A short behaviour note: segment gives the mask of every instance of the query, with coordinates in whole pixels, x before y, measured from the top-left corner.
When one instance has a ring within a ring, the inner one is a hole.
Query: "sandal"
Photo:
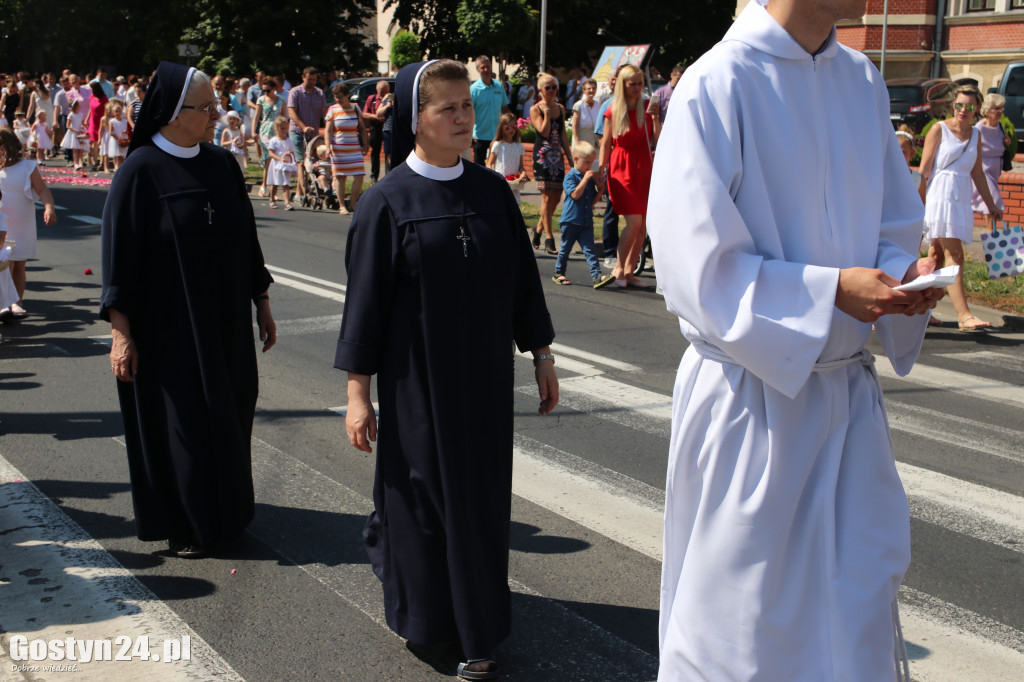
[[[979,319],[972,314],[958,320],[958,327],[960,331],[969,332],[977,332],[985,330],[991,326],[991,324]],[[965,323],[972,319],[982,324],[979,324],[970,326],[966,326]]]
[[[278,202],[275,200],[271,200],[269,203],[269,208],[272,209],[277,209],[278,207]]]
[[[563,274],[556,274],[551,278],[556,284],[563,285],[572,285],[571,281]]]
[[[593,278],[593,288],[596,289],[602,288],[610,284],[615,281],[614,276],[610,275],[600,276]]]
[[[10,306],[10,310],[14,319],[21,319],[27,316],[28,312],[23,307],[16,303]]]
[[[462,680],[467,680],[471,681],[480,680],[490,680],[498,678],[498,664],[492,659],[470,659],[465,662],[459,662],[457,669],[457,677]],[[483,669],[475,669],[471,670],[469,666],[477,666],[479,663]]]
[[[533,237],[532,241],[532,245],[534,249],[539,249],[541,236],[540,232],[535,231]]]
[[[295,210],[294,209],[294,207],[292,203],[289,202],[284,204],[284,210],[289,211]]]
[[[555,246],[554,238],[546,238],[544,242],[544,246],[547,254],[552,255],[558,255],[558,250]]]

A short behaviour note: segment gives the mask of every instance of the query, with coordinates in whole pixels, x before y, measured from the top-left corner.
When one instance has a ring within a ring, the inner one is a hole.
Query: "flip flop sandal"
[[[493,659],[471,659],[467,661],[459,663],[457,669],[457,677],[462,680],[476,681],[477,680],[490,680],[498,678],[498,665]],[[473,670],[469,670],[468,667],[477,663],[484,663],[488,664],[487,669],[479,671]]]
[[[612,275],[606,275],[608,276],[594,278],[593,283],[593,288],[596,289],[602,288],[610,284],[616,280]]]
[[[986,331],[992,326],[987,323],[982,326],[977,326],[967,327],[964,323],[972,319],[973,319],[979,322],[985,322],[972,315],[968,315],[958,321],[958,327],[960,331],[972,333]]]
[[[269,202],[269,208],[273,209],[277,209],[278,207],[278,202],[273,200]]]
[[[557,274],[552,277],[552,282],[553,280],[556,284],[563,285],[571,285],[572,283],[565,275]]]

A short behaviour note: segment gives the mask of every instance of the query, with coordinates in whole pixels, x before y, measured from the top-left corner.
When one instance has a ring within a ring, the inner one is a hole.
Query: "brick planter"
[[[998,184],[1005,205],[1004,220],[1011,226],[1024,224],[1024,172],[1004,171],[1000,176]],[[975,213],[975,225],[988,227],[989,223],[987,215]],[[1020,159],[1022,155],[1015,157]]]

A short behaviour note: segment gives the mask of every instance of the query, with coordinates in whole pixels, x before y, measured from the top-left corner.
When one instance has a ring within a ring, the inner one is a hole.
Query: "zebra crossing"
[[[515,435],[513,494],[654,560],[662,559],[664,491],[586,460],[582,453],[566,452],[532,437]],[[911,669],[914,679],[939,681],[986,680],[1018,680],[1024,667],[1024,632],[905,586],[901,592],[906,636],[911,646]],[[561,408],[667,439],[671,426],[672,396],[635,385],[642,382],[641,367],[564,344],[554,344],[560,376]],[[1024,553],[1024,498],[902,461],[897,461],[897,468],[906,488],[912,517],[1016,553]],[[886,396],[891,430],[948,447],[951,443],[982,456],[1000,459],[1015,466],[1024,464],[1024,419],[1017,428],[987,423]],[[884,358],[874,365],[881,379],[914,388],[945,392],[952,406],[963,400],[978,400],[1010,406],[1024,406],[1024,376],[1016,384],[931,365],[924,356],[907,377],[898,377]],[[936,357],[1023,375],[1024,359],[1006,352],[982,351],[936,353]],[[526,383],[515,390],[532,397],[536,387]],[[287,272],[288,277],[303,278],[299,273]],[[316,280],[317,287],[330,284]]]
[[[590,588],[597,606],[623,606],[616,581],[641,579],[650,593],[646,609],[657,604],[656,576],[663,549],[664,490],[589,458],[585,442],[549,439],[543,429],[516,432],[514,443],[512,586],[515,622],[543,625],[516,628],[507,648],[518,653],[507,668],[509,680],[650,680],[656,678],[657,654],[637,638],[566,599],[555,586],[574,577],[574,565],[600,566]],[[1024,498],[993,485],[906,461],[901,455],[898,438],[911,438],[977,458],[999,462],[1001,470],[1019,473],[1024,465],[1024,422],[990,423],[912,396],[933,395],[952,407],[968,402],[1004,412],[1024,405],[1024,356],[993,350],[940,352],[925,357],[908,377],[896,377],[883,358],[875,365],[887,391],[889,421],[897,440],[897,468],[904,483],[914,521],[997,550],[1019,562],[1024,550]],[[253,472],[259,511],[247,534],[356,611],[388,638],[378,583],[366,561],[360,541],[362,521],[373,506],[368,493],[298,456],[289,441],[257,428],[253,444]],[[900,595],[904,633],[910,646],[912,680],[941,682],[1018,680],[1024,667],[1024,632],[914,585],[906,585]],[[663,442],[665,454],[671,422],[671,395],[651,388],[640,366],[567,343],[555,343],[562,398],[557,413],[566,425],[592,420]],[[118,575],[101,600],[132,605],[137,628],[176,634],[192,632],[110,557],[96,543],[87,546],[91,555],[102,557],[97,570]],[[335,314],[345,295],[345,285],[272,266],[276,283],[301,295],[326,299]],[[281,337],[337,331],[341,315],[277,320]],[[344,539],[326,555],[310,550],[315,542],[308,519],[331,517]],[[192,679],[241,679],[210,647],[206,647],[207,667],[184,671]],[[562,549],[555,559],[515,549],[532,528]],[[69,537],[46,539],[63,554],[69,545],[85,545],[88,539],[68,530]],[[520,402],[535,401],[536,388],[521,371]],[[345,405],[326,404],[321,408],[328,419],[344,418]],[[85,670],[74,675],[78,680],[113,679],[108,673]],[[0,459],[0,484],[21,477]],[[985,369],[981,376],[961,371],[965,366]],[[63,521],[48,524],[57,530],[71,528]],[[96,336],[94,342],[109,345],[109,336]],[[426,670],[421,679],[442,679]],[[194,646],[206,646],[197,634]]]

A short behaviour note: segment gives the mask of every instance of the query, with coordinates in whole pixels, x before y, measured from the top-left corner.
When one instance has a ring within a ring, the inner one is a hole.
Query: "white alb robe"
[[[839,269],[853,266],[878,267],[899,281],[915,259],[924,211],[890,124],[885,83],[866,57],[836,43],[835,31],[813,59],[767,12],[759,1],[750,2],[723,40],[687,70],[676,90],[655,158],[647,221],[657,259],[657,280],[691,347],[684,354],[676,382],[668,472],[660,628],[661,680],[760,680],[771,682],[894,679],[894,636],[890,607],[909,562],[909,509],[895,466],[880,387],[865,346],[872,329],[834,307]],[[921,349],[927,317],[886,316],[876,324],[878,336],[896,372],[907,374]]]

